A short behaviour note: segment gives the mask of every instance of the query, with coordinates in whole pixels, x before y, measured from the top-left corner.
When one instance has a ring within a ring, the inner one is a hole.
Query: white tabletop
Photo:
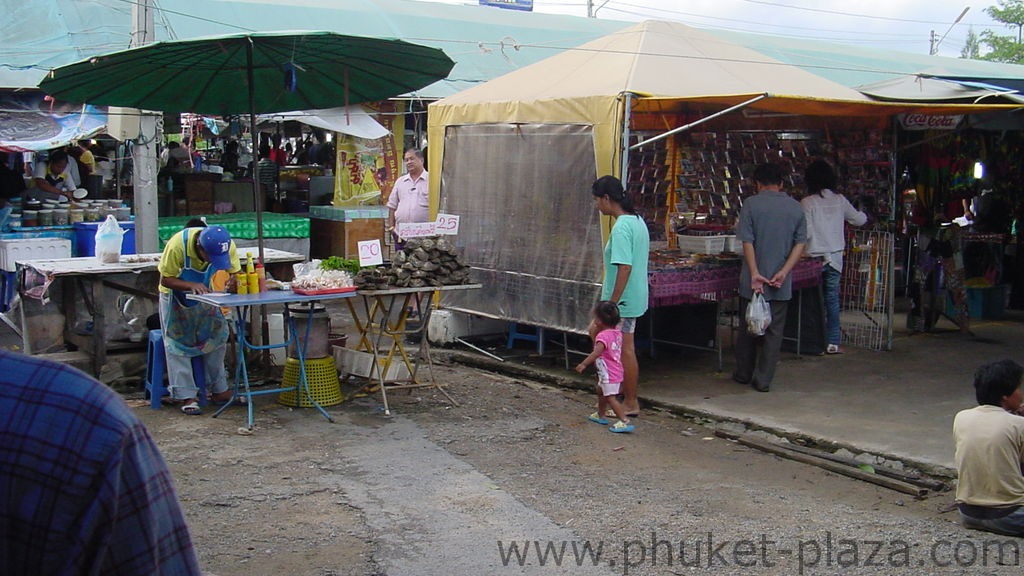
[[[17,266],[30,267],[47,276],[90,275],[133,272],[155,271],[162,253],[150,253],[148,254],[122,255],[118,263],[104,263],[95,257],[83,257],[54,259],[16,260]],[[277,263],[300,262],[305,261],[305,257],[301,254],[268,248],[264,248],[264,262],[269,263]]]

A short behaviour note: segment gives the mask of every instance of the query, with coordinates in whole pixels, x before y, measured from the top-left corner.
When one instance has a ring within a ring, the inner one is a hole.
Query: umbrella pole
[[[262,222],[262,193],[260,187],[258,162],[258,138],[255,107],[255,93],[253,63],[253,46],[251,40],[246,44],[247,66],[248,94],[249,101],[251,134],[254,148],[257,153],[254,158],[253,171],[253,183],[254,205],[256,209],[256,216],[258,251],[259,259],[265,263],[264,256],[264,236]]]
[[[250,113],[250,126],[254,149],[257,153],[254,158],[253,165],[253,190],[256,219],[259,262],[266,264],[264,257],[264,237],[262,217],[262,192],[259,178],[258,137],[255,107],[255,93],[253,63],[253,45],[250,38],[246,45],[248,94]],[[260,305],[261,338],[263,346],[269,344],[269,325],[265,306]],[[270,364],[270,349],[263,349],[261,356],[261,363],[265,370],[269,370]]]

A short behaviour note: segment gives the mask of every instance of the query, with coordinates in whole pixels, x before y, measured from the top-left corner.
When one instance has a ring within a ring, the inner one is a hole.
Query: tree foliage
[[[1015,63],[1024,63],[1024,46],[1022,46],[1021,37],[1024,30],[1024,0],[998,0],[998,6],[991,6],[985,9],[986,13],[995,20],[1002,23],[1008,28],[1014,30],[1014,36],[1007,36],[999,35],[990,30],[983,31],[979,38],[981,43],[990,49],[981,59],[1000,62]]]
[[[969,28],[969,29],[965,44],[961,51],[961,59],[971,59],[976,60],[981,59],[981,55],[980,51],[981,43],[978,35],[974,32],[973,27]]]

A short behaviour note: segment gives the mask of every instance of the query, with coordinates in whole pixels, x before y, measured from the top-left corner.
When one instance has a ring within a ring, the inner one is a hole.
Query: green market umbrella
[[[175,112],[188,112],[210,115],[249,114],[252,127],[257,114],[328,108],[382,100],[415,91],[446,77],[455,63],[441,50],[399,40],[354,36],[318,31],[293,31],[227,35],[157,43],[95,57],[53,69],[38,87],[47,94],[71,102]],[[259,252],[263,257],[262,217],[257,209]],[[253,179],[254,202],[261,206],[257,171]]]

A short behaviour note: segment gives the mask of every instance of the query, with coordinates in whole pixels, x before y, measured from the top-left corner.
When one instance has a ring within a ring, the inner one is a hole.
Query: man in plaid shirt
[[[169,470],[147,430],[115,392],[76,369],[57,363],[0,349],[0,575],[102,574],[107,575],[197,575],[201,572]]]

